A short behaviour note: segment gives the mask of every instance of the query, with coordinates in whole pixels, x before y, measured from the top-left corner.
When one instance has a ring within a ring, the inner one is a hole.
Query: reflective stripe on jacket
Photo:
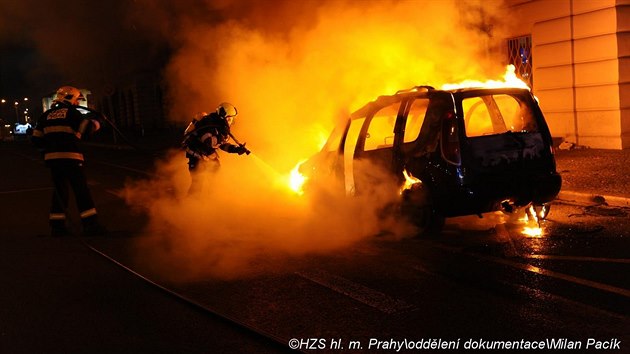
[[[79,146],[79,142],[82,136],[80,128],[90,121],[83,116],[75,106],[66,103],[56,102],[51,108],[40,116],[33,131],[32,138],[33,143],[43,152],[45,162],[62,159],[79,161],[83,161],[84,158]]]

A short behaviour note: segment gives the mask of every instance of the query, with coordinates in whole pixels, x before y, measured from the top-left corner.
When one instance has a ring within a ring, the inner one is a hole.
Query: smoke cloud
[[[186,279],[209,276],[230,278],[265,271],[279,271],[284,260],[307,254],[334,252],[386,231],[395,238],[413,235],[413,226],[382,212],[399,197],[394,176],[364,161],[357,163],[358,176],[365,175],[370,182],[360,196],[349,198],[333,193],[335,181],[322,181],[306,195],[300,197],[288,190],[286,176],[297,163],[317,152],[335,123],[377,96],[421,84],[440,85],[447,82],[498,77],[506,69],[501,57],[492,55],[500,26],[501,3],[497,1],[387,1],[225,1],[189,2],[187,7],[174,2],[164,6],[148,1],[140,2],[160,26],[152,28],[167,36],[175,50],[165,72],[172,118],[184,127],[196,112],[213,110],[220,102],[227,101],[237,106],[239,113],[232,132],[254,152],[251,156],[223,155],[220,172],[206,176],[206,192],[195,196],[185,196],[190,180],[183,153],[175,151],[157,167],[164,179],[135,183],[126,189],[128,204],[146,210],[152,218],[146,234],[137,245],[138,260],[163,275]]]
[[[157,167],[164,179],[134,183],[125,192],[129,204],[152,216],[145,235],[136,244],[137,261],[146,269],[175,281],[207,277],[232,278],[267,272],[281,272],[285,262],[305,254],[320,254],[350,247],[360,240],[380,234],[389,239],[412,234],[414,228],[391,215],[383,214],[383,207],[395,201],[398,190],[390,190],[377,186],[394,185],[392,177],[373,166],[362,167],[370,173],[370,180],[380,182],[372,185],[360,197],[348,198],[332,190],[333,181],[324,181],[302,196],[295,195],[275,173],[266,174],[254,164],[253,158],[225,158],[220,172],[206,175],[205,190],[195,195],[187,195],[189,180],[188,171],[184,168],[186,160],[175,151],[172,155]]]
[[[379,95],[422,84],[438,85],[473,78],[498,77],[506,68],[487,52],[492,49],[500,23],[498,14],[500,2],[494,1],[422,1],[418,0],[396,1],[381,0],[347,1],[262,1],[208,1],[208,12],[214,20],[199,21],[190,14],[171,27],[179,47],[169,64],[166,73],[173,104],[171,118],[185,122],[196,111],[208,111],[224,100],[235,104],[240,112],[238,124],[235,129],[268,163],[283,169],[313,152],[321,143],[321,135],[328,131],[340,113],[354,110]]]
[[[130,207],[142,209],[151,217],[146,233],[136,245],[137,259],[163,274],[187,278],[208,276],[225,277],[243,276],[281,264],[283,259],[345,248],[385,230],[400,238],[414,233],[412,226],[383,215],[383,209],[398,198],[391,175],[363,161],[357,167],[370,176],[369,192],[354,198],[337,197],[332,191],[333,182],[319,184],[314,192],[300,197],[287,190],[286,176],[297,163],[317,152],[335,123],[377,96],[421,84],[436,85],[465,80],[495,78],[505,71],[501,43],[502,2],[498,0],[358,0],[207,0],[163,1],[146,0],[45,2],[26,0],[0,3],[0,42],[35,47],[40,61],[30,67],[30,83],[43,89],[42,95],[62,84],[99,87],[114,84],[143,69],[165,66],[164,75],[170,119],[184,127],[196,112],[213,110],[220,102],[229,101],[240,110],[232,132],[254,152],[249,157],[223,154],[220,172],[207,176],[206,191],[201,195],[186,197],[190,178],[182,151],[174,151],[156,166],[160,179],[132,183],[123,191]]]

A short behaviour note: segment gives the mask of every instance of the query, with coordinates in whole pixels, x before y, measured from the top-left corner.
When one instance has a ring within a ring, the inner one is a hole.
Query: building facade
[[[506,0],[508,9],[515,19],[507,43],[509,60],[516,65],[518,73],[531,84],[533,92],[538,98],[554,136],[579,145],[593,148],[620,149],[630,148],[630,0]]]
[[[138,136],[143,136],[148,133],[152,133],[160,131],[166,127],[165,114],[162,91],[159,78],[157,74],[148,74],[144,73],[133,76],[123,84],[116,87],[105,88],[103,93],[96,98],[96,104],[102,112],[112,120],[121,131]]]

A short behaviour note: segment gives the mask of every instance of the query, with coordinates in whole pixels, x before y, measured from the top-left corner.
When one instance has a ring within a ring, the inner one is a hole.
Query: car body
[[[333,175],[348,195],[361,193],[361,174],[366,173],[358,168],[358,161],[366,160],[393,175],[397,183],[404,185],[404,172],[422,181],[401,192],[401,205],[418,223],[425,226],[433,219],[482,213],[534,205],[541,206],[553,200],[559,192],[562,180],[556,169],[551,134],[536,99],[528,89],[516,88],[467,88],[448,90],[438,90],[428,86],[418,86],[411,89],[380,97],[362,107],[340,123],[333,131],[323,149],[304,163],[300,171],[314,182]]]

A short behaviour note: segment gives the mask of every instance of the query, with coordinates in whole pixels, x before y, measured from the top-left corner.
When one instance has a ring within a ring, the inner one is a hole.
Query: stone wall
[[[513,0],[506,3],[518,20],[511,30],[513,36],[531,34],[532,38],[534,93],[538,98],[550,126],[553,135],[574,143],[595,148],[617,149],[630,148],[630,0],[546,0],[524,1]]]

